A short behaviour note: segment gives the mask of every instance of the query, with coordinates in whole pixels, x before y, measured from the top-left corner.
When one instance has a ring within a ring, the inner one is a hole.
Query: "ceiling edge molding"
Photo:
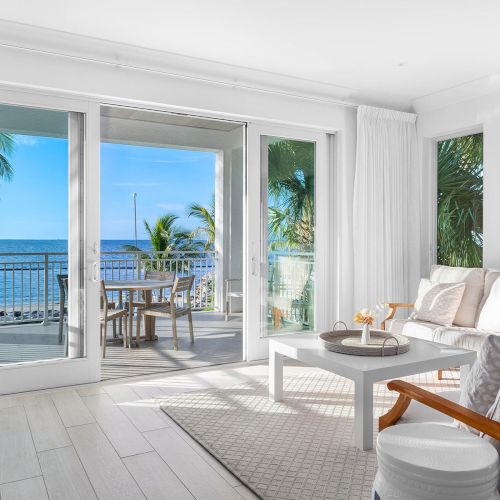
[[[413,110],[418,114],[429,112],[457,104],[469,101],[500,92],[500,74],[493,74],[447,89],[415,99],[412,103]]]
[[[370,94],[353,89],[316,81],[242,67],[151,49],[68,33],[4,20],[0,20],[0,46],[71,58],[135,70],[153,72],[173,78],[190,79],[208,83],[234,87],[261,92],[278,94],[337,105],[353,107],[363,104],[386,107],[409,112],[411,103],[400,97],[374,92]]]

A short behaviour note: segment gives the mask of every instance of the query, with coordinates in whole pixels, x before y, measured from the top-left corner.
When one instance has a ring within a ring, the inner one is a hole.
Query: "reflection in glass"
[[[270,334],[310,330],[314,328],[314,241],[315,219],[315,143],[271,137],[263,137],[267,144],[267,183],[267,227],[263,227],[267,270],[264,294],[266,298],[264,308],[265,331]]]

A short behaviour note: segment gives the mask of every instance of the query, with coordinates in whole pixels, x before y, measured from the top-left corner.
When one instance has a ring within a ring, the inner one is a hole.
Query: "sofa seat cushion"
[[[451,426],[455,426],[454,419],[440,412],[418,402],[414,400],[412,400],[408,408],[398,422],[399,423],[436,423]],[[437,394],[453,402],[458,403],[460,398],[460,390],[453,390],[447,391],[438,392]]]
[[[471,350],[479,351],[486,337],[494,332],[480,331],[474,328],[454,327],[446,327],[432,323],[409,319],[395,319],[386,321],[386,327],[389,332],[393,334],[398,334],[453,346]]]
[[[390,333],[403,335],[431,341],[433,340],[434,331],[442,327],[436,324],[428,322],[409,319],[394,319],[386,321],[386,327]]]
[[[471,350],[478,351],[480,350],[485,339],[491,332],[479,331],[473,328],[453,327],[444,327],[436,330],[433,335],[433,341],[436,342],[461,348]]]
[[[431,268],[430,280],[434,282],[443,283],[465,283],[465,288],[460,305],[455,316],[453,323],[458,326],[473,327],[476,325],[477,313],[484,294],[485,274],[485,270],[480,268],[466,268],[435,265]]]

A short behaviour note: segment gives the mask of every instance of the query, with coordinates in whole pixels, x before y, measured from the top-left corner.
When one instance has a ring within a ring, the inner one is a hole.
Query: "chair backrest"
[[[186,277],[176,277],[174,285],[172,289],[172,295],[174,295],[178,293],[185,292],[190,292],[194,281],[194,275]],[[188,301],[189,299],[189,293],[188,294]]]
[[[172,281],[176,280],[175,279],[176,273],[175,271],[158,271],[146,270],[145,275],[145,279],[148,280]]]
[[[108,300],[106,292],[106,289],[105,285],[104,280],[101,280],[100,285],[101,283],[100,289],[101,287],[101,295],[100,304],[101,308],[105,311],[107,311],[108,307]]]
[[[57,279],[60,291],[60,303],[61,301],[60,307],[64,307],[66,295],[67,295],[68,287],[68,274],[57,274]]]

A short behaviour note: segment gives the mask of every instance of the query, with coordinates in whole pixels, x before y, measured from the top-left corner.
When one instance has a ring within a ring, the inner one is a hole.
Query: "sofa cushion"
[[[477,359],[473,365],[467,378],[461,389],[460,404],[485,416],[494,403],[500,389],[500,335],[488,335],[485,338]],[[459,424],[463,427],[468,427],[463,424]],[[478,432],[470,429],[473,432]]]
[[[453,323],[459,326],[471,327],[475,327],[479,305],[483,297],[484,293],[485,270],[480,268],[468,268],[434,265],[431,269],[430,280],[441,283],[465,283],[465,290],[459,307],[455,317]]]
[[[422,321],[426,321],[446,326],[451,326],[453,322],[462,299],[465,288],[465,283],[441,283],[433,282],[427,279],[421,279],[418,291],[418,296],[415,303],[415,309],[410,318]]]
[[[432,340],[436,342],[461,348],[471,350],[478,351],[480,350],[485,339],[489,333],[479,331],[473,328],[453,327],[443,327],[435,330]]]
[[[476,326],[480,315],[480,313],[490,293],[492,287],[497,278],[500,278],[500,271],[492,270],[487,269],[485,273],[484,288],[483,298],[480,303],[478,308],[478,312],[476,318]]]
[[[386,327],[390,333],[403,335],[422,339],[432,341],[434,332],[440,328],[440,325],[428,322],[420,321],[409,319],[395,319],[386,321]]]
[[[478,329],[500,332],[500,278],[497,278],[491,286],[487,297],[478,317],[477,326]]]

